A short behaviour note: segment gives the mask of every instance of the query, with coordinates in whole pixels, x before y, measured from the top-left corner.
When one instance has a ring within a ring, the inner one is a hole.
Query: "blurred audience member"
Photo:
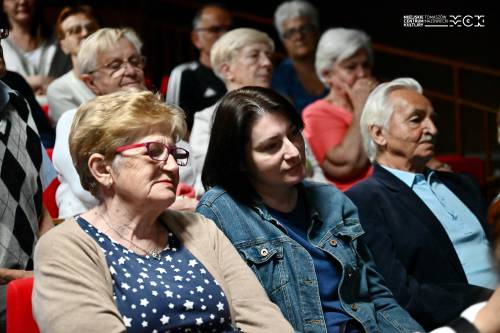
[[[192,129],[194,113],[214,104],[226,91],[224,84],[213,72],[210,57],[210,51],[212,46],[219,37],[231,28],[232,22],[231,14],[224,8],[219,5],[213,4],[209,4],[202,7],[196,15],[193,21],[193,30],[191,34],[192,43],[199,51],[199,60],[179,65],[172,70],[169,81],[167,95],[167,102],[178,105],[186,112],[186,116],[188,127],[188,131]]]
[[[466,175],[437,171],[426,168],[426,164],[434,154],[434,144],[437,131],[433,119],[434,110],[430,102],[422,93],[423,89],[418,82],[410,78],[400,78],[378,86],[368,97],[360,121],[364,146],[371,161],[375,163],[373,175],[354,186],[346,193],[358,208],[361,223],[366,232],[364,237],[387,284],[400,304],[427,330],[446,324],[472,304],[487,299],[496,285],[497,279],[488,256],[490,251],[486,225],[486,210],[481,199],[481,191],[473,179]]]
[[[57,43],[51,35],[50,31],[43,20],[43,16],[42,7],[43,1],[35,0],[1,0],[3,9],[7,15],[11,30],[9,37],[3,41],[4,54],[7,64],[7,69],[21,74],[28,82],[37,97],[40,104],[46,104],[46,99],[45,95],[48,84],[54,79],[67,72],[71,67],[70,59],[58,48]]]
[[[102,28],[91,35],[82,42],[77,58],[82,80],[95,95],[99,96],[122,90],[133,89],[139,89],[144,90],[144,71],[145,59],[141,54],[142,43],[136,33],[130,29],[122,29]],[[71,127],[77,108],[63,113],[57,125],[56,132],[56,142],[53,155],[54,165],[59,175],[60,185],[57,190],[56,197],[60,218],[66,218],[87,211],[96,205],[98,201],[92,194],[83,188],[71,157],[68,140]],[[194,187],[195,171],[190,163],[181,174],[181,181]],[[194,209],[196,202],[188,198],[179,198],[190,202],[189,208]],[[185,142],[178,144],[183,148],[190,149]]]
[[[276,10],[274,16],[274,23],[280,38],[286,50],[288,57],[282,61],[274,71],[272,81],[272,88],[291,100],[299,112],[302,112],[305,107],[319,98],[323,97],[327,94],[327,90],[320,80],[315,70],[314,60],[319,34],[319,20],[317,11],[310,3],[300,0],[293,0],[282,3]]]
[[[91,7],[87,6],[75,6],[73,7],[65,7],[59,14],[56,24],[56,30],[61,49],[65,54],[70,55],[73,67],[69,72],[55,80],[48,86],[47,95],[50,116],[54,126],[64,112],[78,107],[79,105],[95,96],[93,92],[80,80],[80,71],[78,66],[77,55],[81,42],[88,36],[94,32],[99,28],[96,18]]]
[[[336,28],[327,30],[321,37],[316,54],[316,71],[321,79],[330,89],[329,94],[324,98],[313,103],[306,107],[302,115],[305,125],[304,134],[311,146],[312,150],[321,166],[326,177],[341,190],[345,191],[354,184],[370,175],[372,170],[362,144],[359,125],[359,120],[364,103],[369,93],[377,85],[371,74],[373,63],[373,54],[369,38],[363,31],[351,29]]]
[[[227,33],[223,36],[213,45],[211,53],[211,61],[214,73],[224,81],[228,92],[246,86],[257,86],[269,88],[272,74],[272,55],[274,51],[274,43],[267,34],[257,30],[248,28],[238,28]],[[193,149],[193,161],[195,162],[197,171],[201,173],[207,152],[212,126],[212,120],[216,111],[217,103],[195,114],[194,122],[190,138],[190,143]],[[326,181],[317,163],[309,152],[307,156],[310,163],[308,170],[310,176],[314,173],[314,179],[320,181]],[[204,192],[201,182],[201,175],[199,175],[196,189],[198,195]],[[316,166],[313,170],[311,166]]]
[[[42,203],[42,195],[44,188],[48,186],[56,176],[49,159],[40,141],[35,124],[26,100],[4,83],[0,82],[0,222],[0,332],[5,332],[6,300],[7,283],[15,279],[33,276],[33,263],[32,259],[34,246],[39,236],[52,227],[52,219]],[[3,57],[3,51],[0,44],[0,79],[6,74],[6,64]],[[8,29],[0,26],[0,39],[2,40],[8,36]]]

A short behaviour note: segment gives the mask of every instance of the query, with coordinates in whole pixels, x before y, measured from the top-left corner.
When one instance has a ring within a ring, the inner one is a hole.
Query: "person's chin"
[[[145,89],[144,85],[142,83],[138,82],[130,82],[121,85],[122,90],[129,90],[127,89],[136,90],[141,90]]]

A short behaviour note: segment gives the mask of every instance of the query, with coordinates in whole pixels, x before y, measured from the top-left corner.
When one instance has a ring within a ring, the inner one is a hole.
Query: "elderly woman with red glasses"
[[[33,310],[41,332],[165,332],[203,332],[207,331],[230,332],[240,329],[246,332],[293,332],[276,305],[270,302],[254,274],[243,261],[231,244],[213,222],[193,213],[184,213],[167,209],[175,200],[180,167],[186,165],[190,153],[174,144],[185,134],[186,126],[182,110],[174,106],[165,104],[150,92],[128,91],[101,96],[81,106],[76,114],[70,135],[70,151],[83,187],[99,199],[99,204],[90,210],[66,221],[40,239],[35,251],[35,281],[33,297]]]

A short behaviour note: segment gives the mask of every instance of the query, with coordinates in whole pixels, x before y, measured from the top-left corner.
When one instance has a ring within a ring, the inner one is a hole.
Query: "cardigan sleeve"
[[[225,295],[230,298],[230,301],[236,326],[244,332],[250,333],[255,332],[263,333],[270,332],[294,332],[293,328],[284,317],[278,306],[270,301],[264,289],[252,271],[243,260],[229,240],[216,226],[213,221],[205,219],[210,231],[211,236],[214,240],[215,249],[218,259],[220,270],[230,295]]]
[[[41,237],[35,249],[34,286],[32,298],[33,313],[41,332],[59,333],[76,332],[101,332],[114,333],[127,331],[113,299],[111,277],[104,256],[98,246],[89,236],[85,234],[73,220],[67,220]]]

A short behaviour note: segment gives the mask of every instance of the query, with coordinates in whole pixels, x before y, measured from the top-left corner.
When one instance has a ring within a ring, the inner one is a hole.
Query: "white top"
[[[55,125],[63,113],[67,111],[78,107],[83,103],[95,97],[95,95],[80,79],[76,77],[72,70],[53,81],[47,88],[47,97],[49,108],[49,115],[55,127]]]
[[[56,192],[56,200],[59,210],[59,218],[67,218],[87,211],[98,204],[98,200],[89,192],[82,188],[79,176],[73,164],[69,148],[69,135],[75,114],[78,109],[73,109],[63,113],[57,124],[56,131],[56,139],[53,152],[53,163],[59,178],[60,184]],[[193,163],[188,163],[188,165],[179,168],[180,172],[180,181],[194,187],[196,171]],[[186,141],[179,141],[176,146],[186,149],[191,153],[192,149]]]
[[[18,49],[8,38],[2,40],[1,44],[3,49],[3,53],[7,70],[14,71],[25,77],[35,75],[41,75],[48,76],[53,58],[56,52],[57,46],[55,41],[44,41],[39,47],[34,50],[28,52]]]
[[[201,111],[195,113],[193,125],[190,135],[189,142],[193,150],[193,161],[199,173],[196,180],[195,188],[197,196],[203,195],[204,191],[201,179],[201,173],[208,148],[213,120],[217,103],[209,107],[208,107]],[[307,140],[304,140],[305,144],[305,152],[310,171],[312,171],[312,175],[308,177],[308,180],[319,182],[328,183],[316,159],[312,153]]]

